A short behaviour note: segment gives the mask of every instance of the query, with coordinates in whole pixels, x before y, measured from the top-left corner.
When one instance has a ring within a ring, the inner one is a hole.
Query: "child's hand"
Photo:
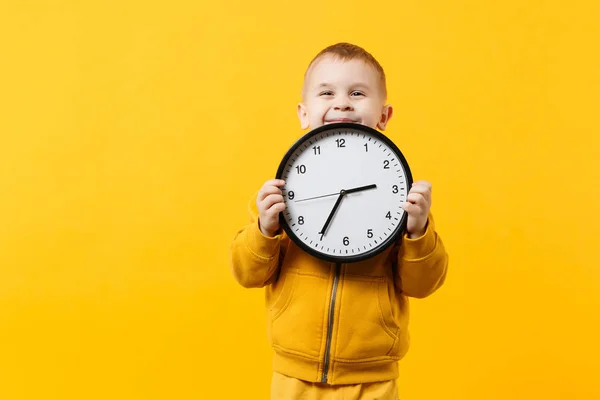
[[[279,213],[285,210],[286,208],[282,194],[282,191],[278,188],[286,183],[282,180],[274,179],[264,183],[258,194],[257,201],[257,205],[259,213],[259,226],[262,233],[266,236],[273,237],[280,227],[279,220]]]
[[[407,202],[403,203],[403,208],[408,214],[407,226],[408,238],[419,238],[425,233],[431,204],[431,196],[432,184],[426,181],[420,180],[421,181],[414,182],[407,197]]]

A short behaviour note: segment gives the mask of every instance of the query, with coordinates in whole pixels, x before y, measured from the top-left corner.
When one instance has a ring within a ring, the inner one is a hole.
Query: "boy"
[[[265,287],[265,300],[268,313],[269,337],[275,351],[271,387],[271,399],[398,399],[396,380],[398,376],[398,362],[406,353],[409,345],[408,324],[408,297],[423,298],[437,290],[445,281],[448,256],[435,228],[431,214],[431,184],[426,181],[415,181],[403,206],[407,214],[407,232],[392,246],[373,258],[356,263],[337,265],[308,255],[292,243],[279,224],[279,213],[286,209],[281,189],[285,182],[279,180],[268,180],[249,203],[250,222],[235,235],[230,252],[233,276],[244,287]],[[362,48],[348,43],[340,43],[323,49],[312,61],[306,71],[301,103],[296,106],[302,129],[313,129],[332,122],[352,122],[384,130],[393,114],[392,105],[386,105],[386,84],[384,71],[376,60]],[[332,298],[333,275],[336,268],[340,271],[336,297]],[[328,341],[326,333],[329,329],[333,333]]]

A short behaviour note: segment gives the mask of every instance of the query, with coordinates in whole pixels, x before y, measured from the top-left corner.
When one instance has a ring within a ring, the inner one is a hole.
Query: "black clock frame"
[[[276,173],[276,179],[281,179],[286,166],[290,158],[297,149],[313,137],[325,131],[334,130],[347,129],[355,131],[361,131],[376,138],[378,140],[385,143],[394,152],[402,166],[406,174],[407,184],[407,194],[413,182],[411,171],[404,155],[394,143],[389,138],[378,131],[362,124],[341,122],[324,125],[308,132],[297,140],[289,149],[282,159]],[[293,231],[282,213],[279,216],[279,221],[281,226],[291,240],[299,247],[311,255],[315,257],[326,261],[340,263],[352,263],[362,261],[373,257],[387,249],[388,247],[397,241],[398,237],[406,231],[407,215],[405,211],[402,217],[394,232],[376,247],[364,253],[357,255],[343,255],[339,256],[324,254],[314,249],[302,241]]]

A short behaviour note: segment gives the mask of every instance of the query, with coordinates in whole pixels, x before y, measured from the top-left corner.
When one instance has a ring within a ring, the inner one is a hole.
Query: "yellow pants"
[[[273,375],[271,385],[271,400],[380,400],[398,400],[399,398],[396,380],[370,383],[346,385],[332,386],[322,383],[317,383],[307,382],[286,376],[275,372]]]

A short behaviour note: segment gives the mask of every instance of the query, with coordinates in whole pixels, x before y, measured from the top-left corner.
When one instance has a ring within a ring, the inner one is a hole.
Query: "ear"
[[[393,108],[391,105],[387,105],[382,108],[382,113],[379,121],[377,125],[377,126],[381,131],[385,130],[387,124],[391,118],[393,114]]]
[[[297,110],[298,117],[300,121],[301,127],[303,130],[308,128],[309,126],[309,122],[308,115],[306,107],[303,103],[298,103]]]

